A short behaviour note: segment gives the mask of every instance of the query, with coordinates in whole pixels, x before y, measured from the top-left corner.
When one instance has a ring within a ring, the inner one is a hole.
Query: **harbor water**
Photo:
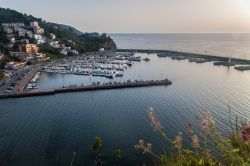
[[[123,157],[120,165],[135,165],[145,163],[152,161],[134,148],[140,138],[151,143],[155,152],[169,150],[169,145],[164,143],[159,134],[153,131],[152,126],[149,124],[146,111],[148,107],[153,107],[157,116],[164,126],[164,129],[173,140],[178,131],[183,132],[184,142],[187,143],[187,123],[193,121],[195,116],[201,114],[204,109],[208,109],[216,121],[217,128],[223,133],[228,129],[229,118],[228,107],[230,106],[233,118],[237,116],[250,120],[250,71],[241,72],[231,68],[220,66],[215,66],[211,63],[196,64],[184,60],[180,61],[169,58],[160,58],[153,54],[137,54],[145,58],[150,58],[149,62],[137,62],[125,71],[123,76],[115,81],[142,79],[147,80],[167,78],[174,83],[170,86],[162,86],[128,89],[69,93],[50,96],[0,100],[0,165],[7,166],[45,165],[50,166],[58,165],[69,166],[73,153],[76,152],[74,165],[94,165],[94,156],[91,151],[91,147],[97,135],[103,138],[103,153],[107,162],[111,162],[113,149],[117,148],[121,149]],[[42,73],[37,83],[38,89],[50,89],[66,85],[79,84],[89,84],[94,81],[107,82],[113,81],[106,78],[67,74]],[[125,44],[119,42],[117,46]]]

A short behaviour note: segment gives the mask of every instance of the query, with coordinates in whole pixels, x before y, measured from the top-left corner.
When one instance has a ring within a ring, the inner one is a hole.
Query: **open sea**
[[[0,100],[0,166],[69,166],[74,152],[76,152],[74,166],[93,166],[95,157],[91,151],[91,147],[97,135],[103,138],[103,154],[107,165],[113,164],[112,153],[116,147],[122,150],[122,160],[117,162],[121,165],[128,166],[147,164],[152,165],[152,159],[133,148],[140,138],[151,143],[156,153],[168,151],[170,147],[151,126],[148,121],[146,108],[153,107],[158,118],[162,123],[169,137],[173,139],[179,131],[183,133],[185,146],[190,142],[187,132],[187,123],[192,121],[197,131],[199,123],[195,120],[195,116],[199,116],[205,109],[209,110],[216,121],[217,127],[223,134],[227,132],[230,117],[228,111],[230,106],[232,118],[238,117],[250,120],[250,71],[241,72],[228,67],[215,66],[211,63],[198,64],[189,62],[185,60],[179,61],[168,58],[160,58],[153,54],[137,54],[143,57],[147,57],[152,60],[148,62],[141,61],[135,64],[124,73],[124,78],[119,78],[115,81],[142,79],[162,79],[166,77],[174,83],[170,86],[164,86],[128,89],[69,93],[37,97]],[[190,35],[169,35],[115,34],[111,35],[115,40],[119,48],[173,49],[199,53],[206,50],[208,54],[225,55],[228,48],[249,53],[249,35],[223,35],[213,36],[205,35],[206,39],[194,35],[193,40]],[[86,76],[54,74],[44,74],[39,78],[38,89],[49,89],[65,85],[88,83],[95,81],[110,81],[103,78],[94,78]],[[233,56],[242,57],[238,53]],[[207,38],[207,44],[203,44]],[[250,57],[248,53],[245,57]]]
[[[239,34],[235,33],[231,34],[193,34],[188,34],[110,34],[111,36],[117,43],[118,48],[144,49],[158,49],[167,50],[180,51],[192,53],[197,53],[204,54],[221,56],[228,57],[246,59],[250,59],[250,34]]]

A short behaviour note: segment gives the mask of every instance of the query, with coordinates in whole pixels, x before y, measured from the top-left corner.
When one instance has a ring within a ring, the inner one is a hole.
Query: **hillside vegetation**
[[[14,10],[2,8],[0,8],[0,23],[7,23],[22,22],[26,24],[27,26],[32,21],[36,21],[39,23],[40,27],[44,29],[45,31],[45,36],[49,37],[50,32],[56,35],[57,39],[58,40],[63,43],[67,46],[69,46],[75,49],[81,53],[87,52],[90,51],[96,51],[101,48],[109,49],[113,49],[117,47],[115,43],[110,37],[105,34],[99,35],[92,35],[88,33],[79,33],[79,31],[69,26],[59,24],[47,22],[46,21],[36,17],[18,12]],[[4,37],[3,31],[1,31],[0,38],[0,48],[3,52],[5,46],[4,43]],[[69,28],[64,28],[67,27]]]

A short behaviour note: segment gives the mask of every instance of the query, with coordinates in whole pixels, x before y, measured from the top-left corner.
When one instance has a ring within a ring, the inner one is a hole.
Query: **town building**
[[[37,40],[43,39],[43,36],[39,34],[34,34],[34,38]]]
[[[50,38],[53,40],[57,39],[56,38],[56,36],[52,33],[50,33]]]
[[[43,39],[38,39],[37,41],[37,45],[43,44],[47,42]]]
[[[25,27],[25,24],[23,23],[2,23],[2,26],[5,27]]]
[[[33,32],[29,31],[27,31],[26,34],[29,38],[33,38],[34,37]]]
[[[4,27],[3,29],[5,33],[6,32],[8,34],[12,34],[14,32],[13,28],[8,27]]]
[[[68,54],[68,52],[67,48],[62,48],[60,51],[61,54],[66,55]]]
[[[34,22],[30,22],[30,27],[34,29],[35,28],[40,28],[38,22],[36,21],[32,21]]]
[[[5,69],[10,70],[17,70],[25,66],[26,64],[26,62],[9,62],[5,65]]]
[[[104,52],[106,50],[104,48],[100,48],[99,51],[100,52]]]
[[[77,50],[71,49],[68,51],[73,54],[78,55],[79,53]]]
[[[40,34],[40,35],[44,33],[44,29],[42,28],[34,28],[34,33],[36,34]]]
[[[1,50],[0,53],[0,59],[1,61],[4,57],[4,54],[2,54]]]
[[[9,42],[12,44],[14,44],[16,41],[14,37],[10,37],[12,38],[9,38]]]
[[[57,49],[60,48],[61,48],[61,46],[59,42],[60,41],[53,41],[49,43],[50,46]]]
[[[39,49],[36,44],[24,44],[19,46],[19,51],[22,52],[30,54],[37,54]]]
[[[23,44],[29,44],[29,39],[22,39],[19,41]]]

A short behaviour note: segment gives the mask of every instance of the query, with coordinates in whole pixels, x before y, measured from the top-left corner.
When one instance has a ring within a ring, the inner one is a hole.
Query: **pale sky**
[[[92,32],[95,31],[99,32],[118,33],[173,33],[177,32],[186,33],[184,32],[190,33],[195,32],[200,33],[204,32],[209,33],[218,33],[222,32],[226,33],[235,32],[242,32],[240,33],[250,32],[250,0],[0,0],[0,6],[2,7],[9,8],[45,19],[47,21],[71,25],[82,31]]]

